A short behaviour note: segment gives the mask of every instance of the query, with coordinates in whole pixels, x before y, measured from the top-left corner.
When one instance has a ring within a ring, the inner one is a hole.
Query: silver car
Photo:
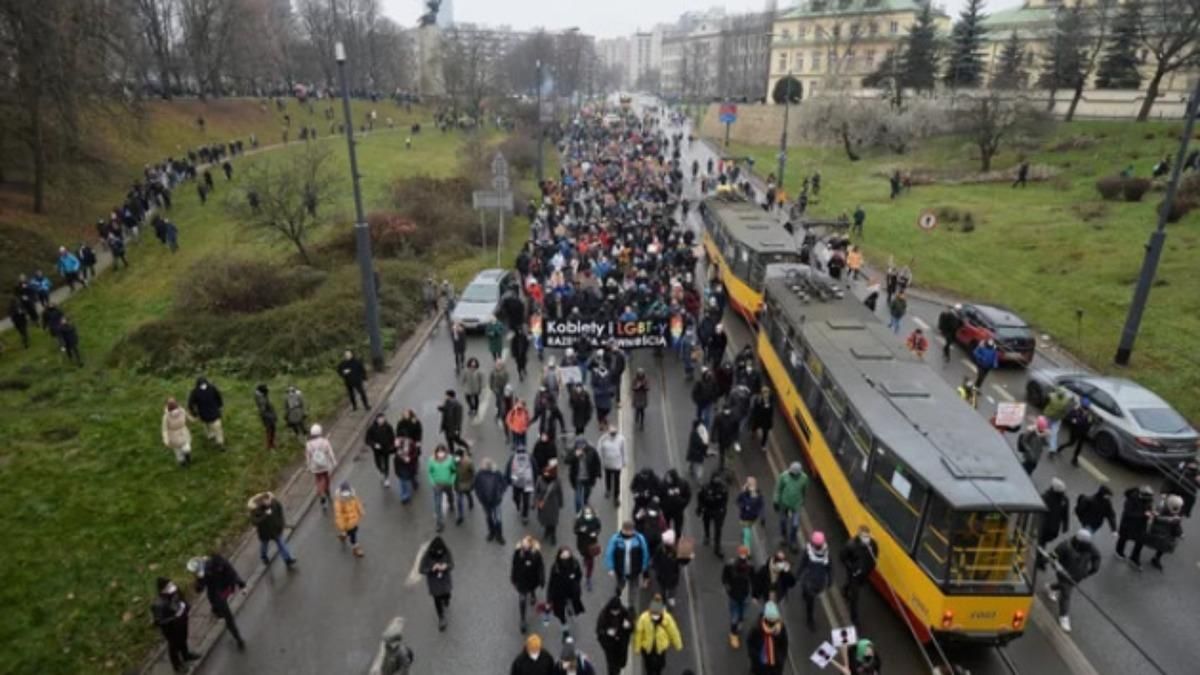
[[[1049,393],[1057,386],[1062,386],[1078,400],[1085,397],[1090,400],[1093,413],[1097,420],[1090,432],[1094,450],[1100,456],[1111,459],[1117,457],[1138,465],[1172,464],[1195,456],[1200,446],[1200,434],[1164,400],[1146,388],[1131,380],[1058,369],[1042,369],[1032,373],[1026,387],[1026,401],[1032,405],[1040,407],[1046,403]]]
[[[456,301],[455,306],[451,313],[451,322],[460,322],[467,331],[482,330],[499,311],[499,304],[504,292],[517,287],[513,273],[502,269],[488,269],[479,272],[463,291]]]

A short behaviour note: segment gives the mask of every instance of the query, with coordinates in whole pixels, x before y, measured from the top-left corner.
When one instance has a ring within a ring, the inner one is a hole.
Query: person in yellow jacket
[[[862,268],[863,262],[863,255],[859,247],[852,245],[849,249],[847,255],[847,266],[849,274],[849,279],[854,280],[863,278]]]
[[[335,524],[339,531],[338,538],[344,542],[348,539],[355,557],[361,557],[365,554],[357,539],[359,523],[364,513],[362,504],[348,481],[344,481],[340,485],[335,502]]]
[[[656,594],[647,610],[640,615],[636,623],[634,635],[634,650],[642,656],[646,675],[660,675],[665,671],[667,651],[672,648],[676,651],[682,651],[683,646],[680,632],[674,618],[666,611],[661,595]]]

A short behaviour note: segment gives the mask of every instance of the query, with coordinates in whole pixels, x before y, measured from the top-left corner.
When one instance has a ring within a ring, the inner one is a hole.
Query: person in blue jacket
[[[621,594],[627,580],[636,580],[646,572],[649,566],[649,548],[643,535],[637,532],[632,521],[625,521],[620,530],[610,539],[605,552],[605,563],[611,576],[615,576],[617,583],[616,594]]]
[[[989,339],[978,344],[972,354],[974,362],[977,368],[977,374],[975,382],[975,386],[976,390],[980,389],[988,373],[999,366],[999,352],[994,341]]]
[[[80,272],[81,265],[78,258],[64,247],[59,247],[59,257],[57,263],[57,270],[73,292],[76,284],[81,284],[86,287],[88,283],[80,278]]]
[[[748,548],[752,548],[752,529],[756,521],[762,519],[765,526],[765,501],[758,489],[756,479],[752,477],[748,477],[736,500],[742,529],[743,545]]]

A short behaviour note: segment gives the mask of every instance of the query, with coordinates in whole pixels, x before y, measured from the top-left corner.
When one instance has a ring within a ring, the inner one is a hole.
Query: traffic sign
[[[938,225],[938,220],[936,214],[931,210],[923,211],[918,218],[917,223],[922,230],[929,231],[933,230]]]
[[[477,190],[473,192],[473,208],[478,210],[483,209],[498,209],[507,212],[513,212],[514,208],[514,201],[512,192],[502,191]]]
[[[492,180],[492,186],[495,192],[509,192],[511,187],[509,177],[505,174],[496,174]]]
[[[491,169],[494,176],[507,175],[508,171],[508,163],[505,157],[501,153],[497,153],[494,157],[491,164]]]
[[[731,124],[737,120],[737,105],[732,103],[724,103],[720,105],[719,112],[720,121],[725,124]]]

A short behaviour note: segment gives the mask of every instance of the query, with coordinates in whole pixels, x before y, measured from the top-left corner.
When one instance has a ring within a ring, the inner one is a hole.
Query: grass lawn
[[[7,182],[0,185],[0,278],[9,285],[19,272],[29,273],[39,267],[48,272],[52,269],[59,243],[75,246],[83,239],[95,239],[94,222],[119,204],[130,184],[141,175],[142,167],[170,156],[178,157],[203,144],[244,140],[249,151],[249,135],[256,134],[261,147],[281,143],[285,114],[291,117],[290,139],[296,141],[299,126],[316,126],[320,139],[329,135],[329,123],[323,113],[332,104],[338,121],[342,119],[341,101],[313,103],[312,111],[290,99],[282,112],[270,100],[234,98],[203,101],[196,99],[144,102],[134,114],[113,117],[96,115],[88,124],[85,145],[89,154],[102,160],[88,170],[70,171],[58,170],[59,179],[48,187],[48,213],[34,214],[29,184],[31,168],[24,146],[11,137],[5,147],[3,161]],[[354,101],[352,115],[360,124],[373,108],[378,114],[377,127],[386,127],[386,119],[391,116],[398,127],[431,118],[427,111],[416,107],[408,114],[393,102]],[[206,121],[202,129],[197,123],[198,117]]]
[[[1015,190],[1006,183],[920,186],[890,202],[887,177],[893,169],[930,169],[946,175],[977,173],[976,150],[959,137],[929,141],[907,156],[870,152],[859,162],[849,162],[841,148],[791,147],[785,187],[789,195],[797,195],[803,176],[819,169],[822,177],[820,201],[809,209],[818,216],[834,216],[861,204],[866,212],[865,251],[875,266],[884,267],[889,259],[912,266],[916,284],[975,299],[1009,305],[1040,331],[1048,333],[1098,370],[1133,377],[1163,396],[1194,423],[1200,423],[1200,370],[1194,359],[1200,352],[1200,276],[1195,269],[1200,240],[1200,213],[1168,227],[1167,243],[1129,368],[1117,368],[1112,361],[1143,257],[1143,247],[1156,223],[1155,208],[1163,193],[1151,191],[1141,203],[1103,202],[1094,188],[1095,180],[1133,164],[1138,175],[1147,176],[1157,158],[1176,151],[1183,123],[1076,122],[1057,126],[1052,138],[1026,151],[1033,164],[1053,166],[1056,177]],[[973,213],[978,228],[968,234],[943,224],[928,234],[915,225],[921,211],[945,207]],[[764,175],[776,169],[777,147],[735,146],[732,154],[755,156],[757,172]],[[1014,168],[1019,161],[1017,149],[1007,148],[993,161],[993,169]],[[1054,150],[1063,140],[1087,136],[1095,141],[1087,148]],[[1084,311],[1078,324],[1076,310]]]
[[[106,273],[99,282],[64,306],[79,328],[86,368],[68,367],[47,336],[35,331],[33,348],[24,353],[10,332],[3,337],[5,352],[0,361],[0,425],[5,431],[0,457],[0,476],[8,486],[0,495],[0,529],[7,535],[0,565],[0,645],[0,673],[114,672],[138,663],[158,636],[147,620],[154,578],[162,573],[186,580],[182,567],[187,558],[221,546],[247,526],[243,506],[248,495],[277,485],[285,467],[303,456],[299,444],[285,442],[271,455],[262,448],[262,431],[251,396],[257,381],[218,372],[208,374],[224,393],[228,452],[219,455],[194,425],[194,466],[181,472],[160,440],[161,407],[168,394],[184,400],[193,383],[190,377],[165,379],[107,366],[115,344],[132,329],[167,313],[181,272],[207,255],[225,252],[289,261],[292,250],[238,229],[220,205],[227,186],[219,176],[214,200],[201,207],[193,189],[181,189],[170,217],[179,225],[181,250],[172,256],[149,234],[130,250],[131,269]],[[360,141],[359,156],[367,207],[389,207],[389,182],[410,174],[450,175],[456,172],[463,136],[426,131],[406,151],[403,133],[371,135]],[[330,364],[329,372],[268,379],[278,411],[286,384],[295,383],[305,392],[311,419],[327,418],[342,402],[343,392]],[[350,227],[352,204],[344,141],[330,141],[340,197],[318,238],[330,237],[336,228]],[[480,264],[459,254],[445,254],[419,264],[446,270],[460,283]],[[513,223],[505,253],[507,265],[529,229],[523,220]],[[287,149],[235,163],[234,182],[248,162],[288,161]]]

